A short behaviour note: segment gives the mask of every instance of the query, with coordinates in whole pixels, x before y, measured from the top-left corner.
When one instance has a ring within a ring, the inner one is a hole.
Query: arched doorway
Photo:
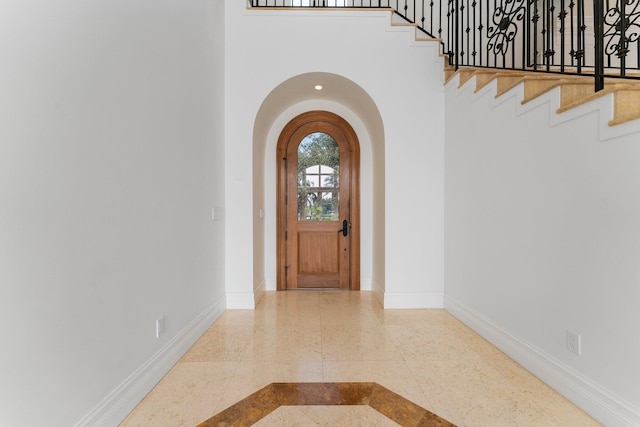
[[[285,126],[278,140],[277,151],[277,290],[326,288],[360,290],[360,199],[359,195],[360,157],[359,142],[353,129],[346,121],[336,114],[324,111],[310,111],[297,116]]]

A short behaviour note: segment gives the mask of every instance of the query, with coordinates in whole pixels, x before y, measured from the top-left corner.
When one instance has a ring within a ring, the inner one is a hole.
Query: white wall
[[[311,72],[333,73],[354,82],[370,96],[381,114],[385,136],[384,182],[386,202],[385,221],[385,269],[379,269],[386,277],[372,280],[385,288],[385,306],[443,306],[443,294],[443,90],[441,84],[442,61],[437,60],[437,44],[417,48],[408,29],[389,28],[389,13],[330,11],[273,11],[265,12],[247,11],[241,2],[227,0],[227,44],[226,163],[229,179],[226,190],[227,229],[234,239],[227,238],[227,300],[230,307],[253,307],[255,289],[260,289],[262,272],[255,274],[252,266],[246,263],[264,248],[254,246],[254,216],[258,214],[253,196],[254,178],[250,156],[253,151],[254,123],[261,104],[272,90],[292,77]],[[407,212],[411,212],[412,220],[407,222]]]
[[[224,305],[223,223],[211,222],[211,207],[224,202],[222,72],[223,3],[200,0],[101,0],[85,1],[5,0],[0,3],[0,191],[0,322],[3,331],[0,343],[0,425],[73,426],[100,404],[117,404],[106,424],[114,425],[177,357],[173,348],[183,349]],[[166,334],[155,339],[155,319],[166,317]],[[98,411],[83,420],[92,425],[109,414]],[[133,398],[126,385],[142,387]],[[113,392],[125,401],[111,402],[108,396]],[[159,357],[160,369],[148,361]]]
[[[589,112],[590,105],[582,106],[576,118],[560,123],[554,111],[559,100],[557,92],[549,94],[526,111],[519,104],[522,94],[515,90],[494,101],[495,86],[474,95],[472,81],[459,90],[455,81],[447,87],[446,118],[446,307],[478,330],[522,364],[607,425],[640,425],[640,339],[638,334],[640,290],[640,167],[640,133],[599,141],[600,123],[609,119],[604,112]],[[582,356],[569,352],[566,343],[567,329],[582,335]],[[611,99],[602,99],[603,111],[611,111]]]

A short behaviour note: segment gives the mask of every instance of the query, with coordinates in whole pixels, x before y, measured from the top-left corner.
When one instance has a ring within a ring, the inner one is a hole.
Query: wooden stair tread
[[[523,105],[533,100],[547,92],[557,87],[561,86],[563,80],[556,78],[549,78],[539,79],[532,77],[526,77],[524,83],[524,97],[521,103]]]
[[[605,89],[595,92],[593,77],[581,75],[544,74],[540,72],[536,72],[509,70],[498,70],[476,67],[463,67],[456,70],[445,61],[445,74],[447,83],[457,74],[459,78],[459,87],[464,85],[473,77],[477,78],[475,93],[497,78],[497,88],[495,98],[499,97],[520,84],[524,83],[524,97],[521,103],[525,104],[555,88],[560,87],[560,107],[555,111],[559,114],[594,100],[610,94],[614,95],[613,119],[609,121],[609,126],[613,126],[633,120],[640,119],[640,80],[615,78],[605,78]],[[441,54],[443,58],[449,58]]]
[[[619,117],[616,117],[608,122],[609,127],[610,126],[614,126],[618,125],[634,120],[640,119],[640,111],[632,114],[624,115],[623,115]]]
[[[524,81],[525,75],[504,75],[498,74],[497,88],[496,95],[496,99],[504,94]]]

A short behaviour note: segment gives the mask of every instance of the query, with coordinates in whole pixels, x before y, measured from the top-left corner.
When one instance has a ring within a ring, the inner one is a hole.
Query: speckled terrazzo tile
[[[302,315],[290,316],[274,316],[267,320],[258,324],[256,329],[262,332],[270,333],[276,330],[284,332],[285,331],[300,331],[307,330],[310,332],[319,333],[320,318],[319,314],[315,315],[311,314],[306,317]]]
[[[379,326],[371,326],[367,328],[361,328],[342,326],[322,325],[322,356],[324,360],[393,360],[402,361],[402,356],[395,344],[383,327]]]
[[[324,292],[318,292],[319,302],[322,304],[343,304],[366,305],[379,304],[373,292],[363,291],[326,291]]]
[[[529,399],[525,394],[493,368],[481,362],[470,361],[430,362],[407,362],[427,397],[432,403],[434,412],[458,425],[499,426],[530,425],[534,426],[553,425],[555,419],[545,410],[544,402]]]
[[[383,325],[403,325],[407,326],[418,325],[434,325],[445,326],[450,320],[450,315],[442,309],[386,309],[377,312],[378,318]]]
[[[298,411],[317,425],[323,427],[345,426],[356,427],[396,427],[400,425],[369,406],[351,406],[347,407],[327,406],[303,406],[297,407]],[[283,407],[287,409],[292,407]],[[280,426],[285,425],[289,424],[281,424]]]
[[[215,409],[219,412],[229,407],[258,390],[274,382],[284,382],[288,380],[278,362],[263,362],[257,361],[250,363],[242,363],[236,370],[229,384]]]
[[[191,348],[183,357],[181,361],[236,361],[241,359],[248,347],[254,335],[254,328],[250,326],[224,325],[214,324]]]
[[[600,426],[600,424],[579,408],[558,393],[546,384],[512,360],[505,356],[505,359],[490,359],[486,360],[487,365],[492,367],[519,389],[525,399],[538,402],[544,407],[544,411],[548,413],[555,421],[557,425],[572,425],[589,427],[594,426]]]
[[[243,361],[280,361],[303,360],[321,360],[322,356],[321,349],[321,338],[319,329],[316,327],[302,327],[304,328],[286,329],[279,328],[262,330],[254,336],[247,349]]]
[[[282,406],[277,409],[265,417],[254,424],[255,427],[281,427],[285,426],[290,427],[306,427],[320,425],[300,410],[305,407]]]
[[[287,298],[276,302],[269,307],[262,310],[257,313],[256,322],[263,330],[282,329],[298,329],[304,327],[320,324],[321,316],[317,298],[313,298],[309,300],[302,298]]]
[[[324,380],[331,382],[345,381],[356,382],[360,382],[373,381],[401,395],[407,399],[427,409],[431,409],[431,404],[411,372],[404,362],[392,361],[331,361],[325,360],[323,363]]]
[[[284,379],[279,381],[294,382],[321,382],[324,380],[323,369],[323,363],[321,360],[309,359],[299,359],[297,360],[282,361],[277,362],[283,374]]]
[[[522,401],[517,401],[513,399],[510,401],[504,401],[501,405],[497,402],[492,403],[491,406],[475,406],[469,409],[464,415],[467,425],[476,426],[484,426],[489,425],[499,427],[526,426],[545,427],[557,427],[556,421],[541,407],[530,402]]]
[[[119,426],[123,427],[144,426],[167,427],[194,425],[212,416],[225,388],[238,364],[234,362],[180,362],[175,366]]]
[[[320,321],[323,326],[327,325],[332,326],[339,326],[348,325],[355,328],[361,328],[381,325],[377,314],[372,309],[354,309],[348,306],[342,307],[338,305],[322,308],[320,313],[321,319]]]
[[[485,361],[487,366],[491,367],[500,373],[505,378],[515,385],[521,387],[529,393],[530,393],[532,398],[540,397],[548,397],[550,393],[557,393],[540,380],[517,363],[505,355],[505,357],[501,359],[495,358],[486,359]]]
[[[224,326],[255,326],[260,323],[261,313],[256,312],[256,310],[227,310],[216,320],[217,321],[213,324],[219,327]]]
[[[562,397],[558,395],[558,398],[551,398],[544,401],[545,403],[544,409],[552,418],[556,426],[570,426],[593,427],[600,427],[602,425],[576,406]]]
[[[332,306],[348,306],[366,309],[382,310],[382,307],[373,294],[374,293],[362,291],[363,292],[329,292],[321,293],[319,297],[320,307],[324,308]]]
[[[480,360],[481,358],[465,340],[461,340],[455,335],[447,332],[446,328],[441,327],[436,330],[429,330],[415,326],[410,326],[389,325],[384,327],[402,355],[403,359],[409,361],[467,360]]]
[[[320,304],[321,318],[322,324],[345,324],[341,322],[350,322],[346,324],[362,325],[363,324],[380,324],[379,317],[379,313],[383,309],[377,302],[373,303],[358,303],[351,300],[338,300],[334,302],[327,301]]]
[[[322,362],[319,360],[302,360],[300,361],[284,361],[280,362],[268,361],[254,361],[250,363],[241,363],[236,370],[217,406],[216,412],[219,412],[244,398],[255,391],[272,383],[289,382],[322,382]]]
[[[301,291],[279,292],[273,306],[278,309],[301,309],[307,307],[316,307],[319,305],[321,292],[301,290]]]
[[[484,360],[496,360],[498,363],[504,360],[511,360],[508,356],[499,349],[482,337],[470,329],[456,332],[456,339],[457,339],[465,343],[472,351],[480,356]]]

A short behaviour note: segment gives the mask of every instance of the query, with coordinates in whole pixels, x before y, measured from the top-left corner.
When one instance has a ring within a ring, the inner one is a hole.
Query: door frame
[[[287,178],[286,174],[287,168],[287,149],[291,141],[297,144],[301,141],[292,141],[291,138],[298,128],[304,125],[316,123],[331,123],[342,131],[348,144],[351,158],[350,173],[350,227],[349,290],[360,290],[360,145],[356,133],[348,122],[341,117],[331,112],[318,110],[303,113],[292,119],[283,129],[278,139],[277,148],[277,187],[276,210],[277,219],[276,232],[277,291],[286,290],[286,266],[287,260],[285,235],[287,227],[287,216],[286,201]]]

